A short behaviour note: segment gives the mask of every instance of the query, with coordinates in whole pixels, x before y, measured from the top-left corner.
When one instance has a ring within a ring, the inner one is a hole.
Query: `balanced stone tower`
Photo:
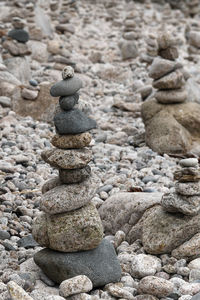
[[[200,171],[198,163],[198,159],[194,158],[187,159],[182,159],[179,163],[182,168],[174,172],[174,179],[177,180],[175,184],[175,192],[166,194],[162,197],[161,204],[165,210],[171,213],[175,213],[179,212],[185,215],[193,216],[199,214],[200,210]]]
[[[91,201],[95,193],[98,181],[96,177],[91,174],[91,169],[88,164],[92,159],[92,151],[89,147],[91,140],[91,135],[88,131],[96,127],[96,122],[87,116],[76,107],[79,99],[78,91],[82,86],[82,81],[75,75],[72,67],[66,66],[62,73],[63,80],[55,84],[51,87],[50,94],[54,97],[59,97],[59,105],[56,109],[54,120],[56,133],[51,142],[54,148],[43,152],[42,155],[43,160],[59,170],[59,176],[45,184],[42,189],[43,195],[41,199],[40,208],[42,212],[35,221],[32,232],[34,238],[40,245],[48,248],[40,251],[34,256],[34,260],[47,276],[57,283],[61,283],[64,280],[79,275],[85,275],[89,277],[93,283],[93,286],[101,286],[111,282],[119,281],[121,274],[121,269],[112,245],[105,239],[103,239],[103,227],[97,210]]]

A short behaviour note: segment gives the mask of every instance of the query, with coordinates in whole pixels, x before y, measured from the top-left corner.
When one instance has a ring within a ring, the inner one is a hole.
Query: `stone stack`
[[[195,58],[196,54],[198,57],[200,53],[200,34],[199,30],[200,30],[199,22],[198,22],[194,20],[189,24],[187,24],[185,31],[185,36],[187,41],[189,45],[188,48],[188,52],[190,55],[190,57]]]
[[[138,13],[137,11],[133,11],[127,15],[125,21],[124,21],[123,38],[126,40],[134,40],[139,38],[140,37],[140,33],[138,24],[140,23],[140,18],[138,17]]]
[[[158,46],[157,39],[155,35],[150,33],[148,36],[148,38],[146,40],[146,53],[141,55],[141,61],[143,61],[149,64],[151,64],[154,59],[158,54]]]
[[[186,0],[187,12],[188,15],[192,17],[193,17],[200,12],[200,5],[199,0]]]
[[[91,141],[91,136],[88,131],[96,127],[96,122],[85,115],[83,112],[76,108],[79,98],[78,90],[82,87],[82,82],[78,77],[74,76],[74,69],[69,66],[64,68],[62,74],[63,80],[53,85],[50,91],[51,96],[55,97],[59,97],[59,105],[56,109],[54,120],[56,129],[56,133],[51,142],[55,148],[42,152],[42,158],[53,167],[59,169],[59,176],[43,185],[43,194],[40,205],[42,211],[41,215],[37,217],[33,226],[33,236],[40,245],[48,248],[37,253],[34,257],[35,261],[50,278],[58,283],[71,277],[83,274],[89,277],[92,281],[94,286],[103,285],[109,282],[118,281],[120,278],[120,268],[111,244],[107,243],[103,238],[103,227],[98,213],[96,207],[90,202],[95,193],[97,181],[95,177],[91,175],[91,169],[88,164],[92,159],[92,151],[88,147]],[[102,266],[98,265],[98,259],[102,259]],[[109,259],[111,259],[111,266],[107,266]],[[108,273],[107,276],[103,277],[103,272]],[[96,258],[97,265],[93,263]],[[108,270],[112,269],[113,274]]]
[[[175,213],[179,212],[185,215],[193,216],[199,214],[200,210],[200,169],[198,163],[198,159],[194,158],[187,159],[182,159],[180,162],[181,169],[175,171],[174,175],[174,179],[177,180],[175,184],[175,192],[166,194],[162,197],[161,204],[167,212]]]
[[[29,40],[29,36],[28,32],[24,29],[25,25],[25,23],[23,19],[18,17],[13,17],[12,20],[12,24],[14,28],[8,32],[8,36],[2,44],[4,49],[3,56],[4,59],[9,58],[12,56],[22,56],[31,54],[30,50],[26,44]]]
[[[175,48],[175,43],[168,33],[159,36],[158,41],[158,54],[161,56],[154,60],[149,70],[149,76],[154,79],[153,83],[153,87],[158,90],[155,93],[155,97],[158,102],[164,104],[180,103],[184,102],[187,98],[187,93],[185,87],[185,81],[182,69],[182,65],[175,61],[178,56],[178,52],[176,46]]]

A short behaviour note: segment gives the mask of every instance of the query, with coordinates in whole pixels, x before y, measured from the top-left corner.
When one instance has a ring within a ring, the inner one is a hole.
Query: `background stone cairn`
[[[154,79],[153,83],[153,87],[157,90],[154,95],[156,99],[159,103],[165,104],[180,103],[184,102],[187,98],[187,93],[185,87],[184,88],[185,82],[184,75],[182,69],[182,64],[175,61],[178,57],[178,52],[175,46],[175,42],[168,33],[166,33],[159,36],[157,41],[158,43],[158,53],[160,57],[157,57],[153,62],[149,70],[149,76]]]
[[[183,159],[179,161],[181,169],[175,171],[174,175],[174,179],[177,180],[175,184],[175,192],[173,193],[165,194],[162,198],[161,203],[165,210],[169,212],[174,213],[180,212],[185,215],[193,216],[198,214],[200,210],[200,171],[198,163],[198,159],[194,158],[187,159]]]
[[[78,91],[82,86],[82,82],[78,77],[74,76],[74,69],[69,66],[64,68],[62,74],[63,80],[58,82],[51,87],[50,94],[54,97],[59,97],[59,104],[55,114],[54,121],[56,129],[56,133],[51,142],[55,148],[42,152],[42,158],[53,167],[59,169],[59,177],[49,181],[42,187],[43,194],[40,205],[42,212],[35,221],[32,232],[35,239],[40,245],[48,248],[38,252],[34,257],[35,261],[50,278],[56,282],[59,283],[66,279],[83,274],[89,277],[95,286],[102,285],[120,280],[121,271],[112,245],[107,240],[103,240],[103,227],[97,209],[91,202],[97,187],[97,179],[93,174],[91,177],[91,169],[88,164],[92,158],[92,150],[88,148],[92,137],[88,131],[96,127],[96,122],[88,117],[74,105],[78,104],[79,96]],[[101,260],[101,266],[98,265],[98,259]],[[112,267],[108,266],[110,258]],[[92,267],[92,260],[96,261]],[[108,274],[103,277],[104,272]],[[110,273],[107,269],[112,269]],[[76,252],[75,256],[72,252]],[[54,268],[57,263],[56,269]]]
[[[151,64],[152,62],[158,54],[158,47],[157,38],[155,34],[150,33],[146,39],[146,53],[142,53],[140,59],[142,62],[146,62],[147,64]]]
[[[185,30],[185,36],[187,41],[189,45],[188,48],[188,52],[190,56],[190,60],[194,60],[196,59],[198,61],[200,53],[200,26],[198,21],[196,20],[192,20],[192,22],[188,23]]]

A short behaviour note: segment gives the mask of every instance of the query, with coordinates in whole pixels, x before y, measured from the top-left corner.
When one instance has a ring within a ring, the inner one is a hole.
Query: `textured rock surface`
[[[67,96],[63,96],[59,98],[59,103],[60,107],[64,110],[70,110],[74,107],[77,102],[78,104],[79,94],[77,93],[73,94],[75,95]]]
[[[41,216],[37,218],[33,226],[32,234],[36,241],[41,245],[59,251],[66,252],[70,252],[93,249],[99,245],[103,237],[103,230],[100,218],[96,209],[91,203],[89,203],[83,207],[74,211],[60,214],[53,215],[41,214]]]
[[[13,281],[9,281],[7,285],[8,290],[10,295],[12,299],[13,300],[33,300],[33,298],[28,295],[29,294],[25,292],[22,287],[21,287],[16,283]]]
[[[159,79],[154,81],[153,83],[153,87],[159,89],[177,89],[182,87],[184,83],[184,78],[182,72],[180,70],[176,70],[176,71],[169,74]]]
[[[193,237],[200,229],[200,216],[198,215],[192,217],[179,214],[173,214],[165,212],[163,208],[157,205],[157,206],[151,208],[144,213],[143,218],[144,219],[143,224],[142,240],[144,248],[147,253],[155,254],[168,253],[182,244],[186,241]]]
[[[91,200],[95,193],[97,186],[97,179],[93,176],[81,183],[67,184],[58,186],[43,194],[40,205],[40,209],[45,212],[49,214],[57,214],[75,210],[87,204]]]
[[[69,111],[60,112],[56,114],[55,113],[54,121],[57,133],[62,135],[63,134],[77,134],[82,133],[88,131],[97,127],[96,121],[86,116],[84,113],[77,109],[73,109]]]
[[[55,97],[64,96],[69,96],[75,94],[82,86],[82,81],[76,76],[74,76],[74,77],[60,81],[56,83],[51,87],[50,92],[51,96]]]
[[[168,296],[170,294],[173,292],[174,286],[171,282],[162,278],[160,278],[153,276],[147,276],[140,281],[139,286],[139,290],[143,293],[150,294],[159,297],[159,298]]]
[[[90,133],[86,132],[84,133],[73,135],[59,135],[57,134],[52,138],[51,143],[56,147],[61,149],[80,148],[87,147],[90,143],[92,139],[92,137]]]
[[[130,193],[122,192],[114,195],[108,198],[101,206],[99,210],[100,215],[104,228],[106,234],[113,234],[119,230],[123,230],[127,235],[129,240],[132,241],[131,234],[131,229],[138,221],[142,216],[146,209],[156,204],[160,203],[162,197],[162,193]]]
[[[92,151],[89,149],[77,149],[69,150],[55,149],[54,147],[54,149],[43,151],[41,155],[45,162],[49,163],[52,167],[64,169],[73,169],[85,167],[91,160],[92,158]]]
[[[183,88],[179,88],[181,89],[173,89],[169,91],[170,90],[162,90],[156,91],[155,95],[154,95],[156,99],[159,103],[166,104],[181,103],[185,101],[187,99],[188,95],[187,91]]]
[[[172,255],[178,259],[182,259],[183,258],[189,260],[194,259],[200,257],[200,233],[196,233],[192,238],[188,240],[184,243],[172,251]]]
[[[90,166],[86,166],[86,167],[80,169],[68,170],[60,169],[59,172],[59,177],[62,183],[70,184],[75,183],[80,183],[87,179],[91,174],[91,170]]]
[[[57,283],[61,283],[62,281],[73,277],[81,274],[85,275],[90,278],[92,282],[94,287],[99,287],[111,282],[116,282],[120,280],[121,274],[121,269],[115,253],[114,247],[105,239],[103,239],[100,245],[96,248],[92,250],[88,251],[84,251],[73,253],[62,253],[50,250],[51,249],[44,249],[35,254],[34,259],[36,263],[43,271],[47,276]]]
[[[77,294],[91,291],[93,287],[91,280],[86,276],[84,275],[78,275],[80,276],[73,277],[73,278],[62,281],[62,282],[59,287],[60,291],[60,295],[65,297],[65,298],[75,294]]]
[[[167,60],[160,58],[155,58],[152,64],[149,69],[149,76],[154,79],[158,79],[169,73],[179,67],[180,67],[180,64],[169,60]]]
[[[146,276],[154,275],[156,272],[160,272],[161,270],[161,263],[160,259],[153,256],[143,254],[139,254],[135,256],[134,256],[132,260],[131,270],[132,268],[131,275],[135,278],[142,278]]]

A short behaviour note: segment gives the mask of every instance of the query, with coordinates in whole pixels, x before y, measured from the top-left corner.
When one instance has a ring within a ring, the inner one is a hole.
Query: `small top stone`
[[[15,29],[23,29],[25,25],[25,21],[22,19],[18,17],[13,17],[12,20],[12,24]]]
[[[158,41],[159,50],[163,50],[173,46],[175,46],[175,40],[174,40],[169,32],[166,32],[162,33],[162,34],[158,36],[157,43]]]
[[[183,159],[179,161],[179,164],[183,167],[198,167],[198,159],[196,158],[190,158],[186,159]]]
[[[63,80],[70,78],[72,78],[74,75],[74,70],[71,66],[68,66],[64,67],[64,68],[62,72],[62,76]]]

